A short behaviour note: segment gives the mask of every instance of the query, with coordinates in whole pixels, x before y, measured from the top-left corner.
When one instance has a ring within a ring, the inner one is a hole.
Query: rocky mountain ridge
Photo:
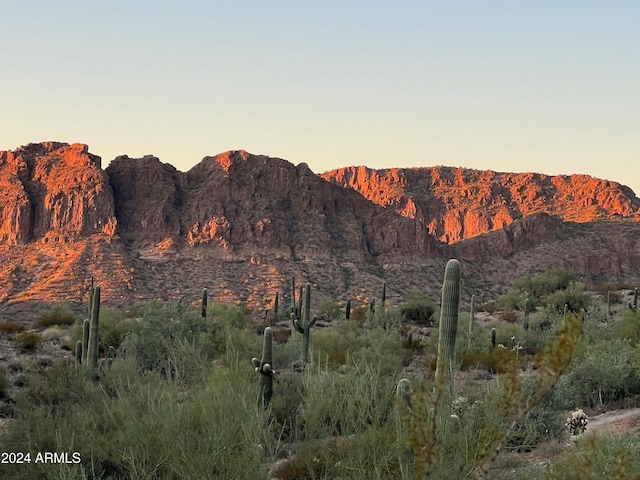
[[[339,185],[353,189],[375,203],[391,208],[404,216],[413,218],[428,226],[429,232],[443,242],[453,243],[494,230],[501,229],[515,220],[539,213],[547,213],[566,221],[586,223],[601,220],[615,220],[628,219],[640,222],[640,201],[631,189],[618,183],[580,174],[551,176],[537,173],[506,173],[449,167],[394,168],[374,170],[364,166],[342,168],[323,173],[322,177]]]
[[[444,262],[454,256],[463,262],[465,281],[463,292],[497,292],[515,278],[556,263],[595,280],[635,282],[640,281],[640,202],[627,187],[585,176],[555,178],[532,174],[500,174],[442,167],[375,171],[358,166],[317,176],[304,164],[294,165],[284,160],[235,150],[205,159],[185,173],[151,155],[141,158],[117,157],[103,171],[100,158],[90,153],[86,145],[47,142],[0,153],[0,313],[36,302],[85,301],[87,280],[93,276],[102,287],[105,300],[124,305],[155,298],[196,300],[204,286],[215,299],[245,304],[259,311],[268,308],[276,291],[285,292],[291,275],[315,285],[321,298],[368,300],[386,279],[389,299],[398,298],[413,289],[427,290],[437,299]]]

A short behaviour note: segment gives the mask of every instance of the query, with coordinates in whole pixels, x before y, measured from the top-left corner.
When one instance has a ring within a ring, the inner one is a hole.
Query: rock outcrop
[[[600,220],[625,219],[640,220],[640,201],[631,189],[618,183],[582,175],[568,175],[551,176],[533,173],[505,173],[448,167],[409,168],[403,169],[395,168],[376,170],[361,166],[343,168],[324,173],[322,177],[343,186],[354,189],[373,202],[389,207],[405,216],[413,218],[428,226],[429,232],[443,242],[452,243],[484,233],[502,228],[516,220],[537,213],[548,213],[565,221],[588,222]]]
[[[373,256],[402,253],[427,254],[435,250],[435,242],[423,226],[368,201],[353,192],[337,186],[318,177],[304,163],[297,166],[281,159],[252,155],[243,151],[233,151],[204,159],[185,174],[151,156],[138,159],[118,156],[106,169],[114,192],[119,236],[140,246],[149,247],[162,242],[183,242],[193,247],[204,245],[218,248],[230,258],[236,253],[269,254],[292,259],[333,255],[337,252],[357,252]]]
[[[62,242],[67,241],[69,236],[102,233],[113,235],[116,225],[113,197],[107,176],[101,168],[100,158],[89,153],[86,145],[78,144],[71,145],[50,142],[41,144],[30,144],[15,151],[0,151],[0,243],[15,244],[25,244],[45,237]]]

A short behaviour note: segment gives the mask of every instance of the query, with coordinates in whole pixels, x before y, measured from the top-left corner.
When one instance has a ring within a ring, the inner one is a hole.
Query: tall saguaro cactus
[[[291,317],[295,330],[303,336],[302,349],[301,357],[303,363],[308,363],[309,351],[309,346],[310,328],[316,323],[317,315],[310,319],[311,284],[306,283],[305,296],[304,311],[301,318],[296,318],[292,312]]]
[[[439,329],[438,354],[435,378],[436,386],[442,386],[449,383],[448,378],[455,361],[455,348],[458,318],[458,313],[460,294],[460,283],[461,269],[459,261],[455,259],[450,259],[446,265],[442,290],[441,311]]]
[[[252,362],[256,372],[261,374],[261,381],[260,396],[263,408],[268,408],[273,392],[273,377],[275,373],[272,367],[273,363],[273,331],[270,327],[266,327],[264,331],[264,336],[262,358],[252,358]]]
[[[345,318],[347,320],[351,319],[350,318],[351,312],[351,301],[349,298],[346,303]]]
[[[100,302],[100,292],[101,294],[100,286],[96,286],[93,290],[91,318],[87,352],[87,364],[91,373],[95,376],[97,372],[99,352],[99,324]]]

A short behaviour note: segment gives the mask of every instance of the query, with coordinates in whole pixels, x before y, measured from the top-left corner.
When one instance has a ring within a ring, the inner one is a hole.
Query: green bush
[[[403,320],[404,320],[424,325],[432,325],[435,319],[435,315],[438,309],[436,303],[431,300],[427,294],[420,291],[411,291],[405,298],[403,302],[400,306],[400,310]]]
[[[640,380],[637,350],[626,340],[615,339],[598,344],[588,346],[583,357],[575,358],[569,372],[561,378],[553,394],[553,404],[558,408],[566,409],[579,407],[585,408],[616,401],[631,395],[640,394]]]
[[[48,309],[38,311],[36,320],[34,326],[36,328],[45,328],[57,325],[72,325],[77,321],[68,303],[55,303]]]

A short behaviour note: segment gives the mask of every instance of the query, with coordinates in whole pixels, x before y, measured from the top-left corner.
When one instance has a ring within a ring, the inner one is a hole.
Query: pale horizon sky
[[[163,1],[28,1],[2,4],[2,36],[0,52],[0,150],[12,150],[29,143],[53,141],[86,143],[106,163],[122,153],[136,158],[149,153],[185,172],[206,156],[239,149],[308,164],[317,174],[340,166],[365,165],[374,168],[446,165],[500,171],[558,174],[583,173],[620,182],[640,194],[640,4],[629,1],[444,2],[424,1],[273,2]]]

